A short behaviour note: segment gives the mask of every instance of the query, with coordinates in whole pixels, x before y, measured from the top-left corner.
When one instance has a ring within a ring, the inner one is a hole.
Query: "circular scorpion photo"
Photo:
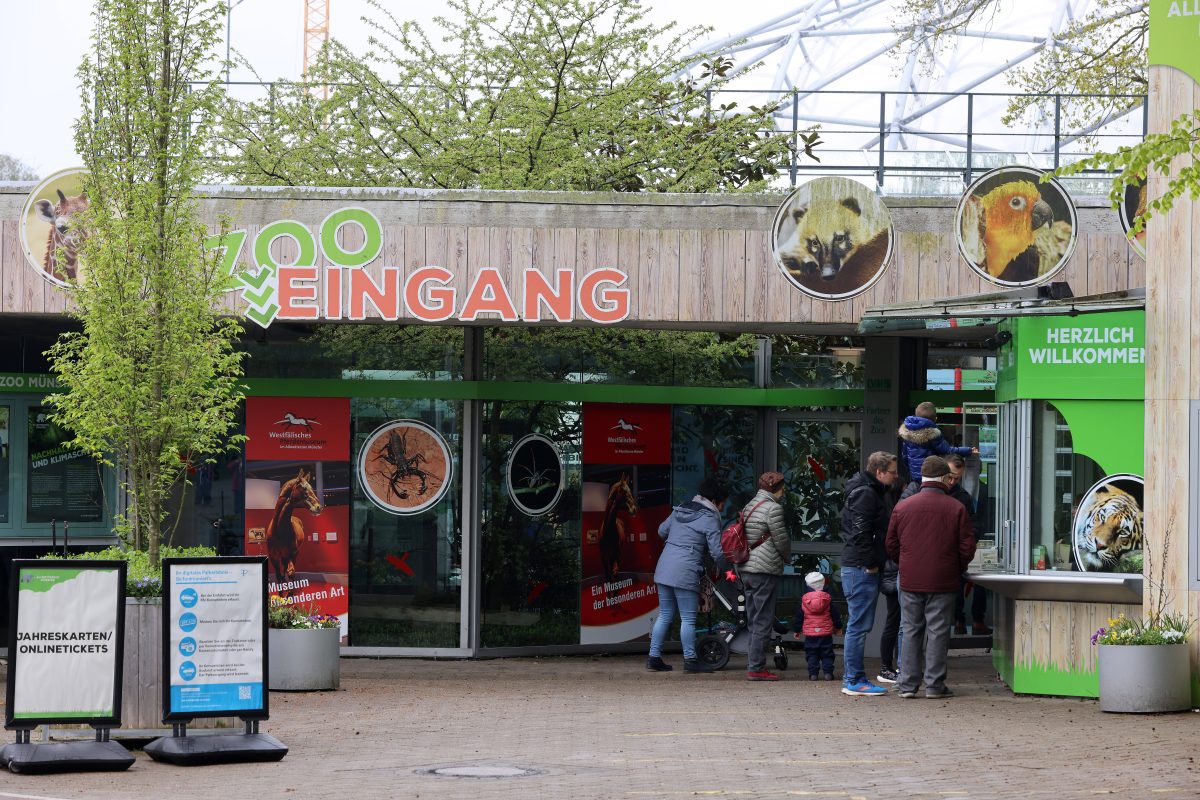
[[[382,509],[391,513],[405,515],[418,513],[435,505],[449,489],[453,462],[448,445],[435,429],[417,420],[403,419],[388,422],[378,428],[367,437],[359,453],[358,472],[361,485],[368,498]]]

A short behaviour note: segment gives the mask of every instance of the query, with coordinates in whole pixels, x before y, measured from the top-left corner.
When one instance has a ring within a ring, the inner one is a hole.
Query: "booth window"
[[[1075,452],[1070,429],[1066,419],[1051,402],[1036,400],[1033,404],[1032,439],[1030,540],[1029,567],[1031,571],[1051,570],[1064,571],[1118,571],[1114,569],[1102,569],[1082,559],[1076,551],[1073,528],[1075,514],[1088,492],[1104,475],[1102,468],[1088,456]]]

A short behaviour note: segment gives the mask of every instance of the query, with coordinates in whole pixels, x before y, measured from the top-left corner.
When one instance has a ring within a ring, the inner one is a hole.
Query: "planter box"
[[[1122,713],[1157,713],[1189,710],[1191,706],[1189,644],[1183,643],[1170,645],[1100,645],[1098,662],[1100,707],[1102,711]]]
[[[305,691],[337,689],[340,685],[340,628],[308,629],[273,629],[269,629],[269,688],[273,691]]]
[[[162,698],[162,602],[160,598],[126,598],[123,668],[121,730],[151,730],[164,728]],[[234,727],[239,723],[236,717],[195,718],[188,727],[205,728]]]

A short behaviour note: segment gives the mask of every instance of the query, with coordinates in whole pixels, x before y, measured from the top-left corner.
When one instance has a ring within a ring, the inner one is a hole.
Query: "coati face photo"
[[[890,257],[892,245],[890,215],[881,200],[864,185],[847,178],[820,178],[799,186],[779,208],[773,229],[773,250],[777,264],[789,282],[810,296],[825,300],[847,299],[865,291],[881,277]]]

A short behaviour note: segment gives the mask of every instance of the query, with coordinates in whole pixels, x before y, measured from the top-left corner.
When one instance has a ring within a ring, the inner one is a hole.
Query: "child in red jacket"
[[[840,616],[832,604],[831,595],[824,591],[825,577],[819,571],[807,574],[805,580],[808,587],[797,606],[793,627],[797,637],[803,636],[810,681],[818,681],[819,671],[824,673],[824,679],[831,682],[834,678],[833,671],[834,661],[833,634],[842,632]]]

